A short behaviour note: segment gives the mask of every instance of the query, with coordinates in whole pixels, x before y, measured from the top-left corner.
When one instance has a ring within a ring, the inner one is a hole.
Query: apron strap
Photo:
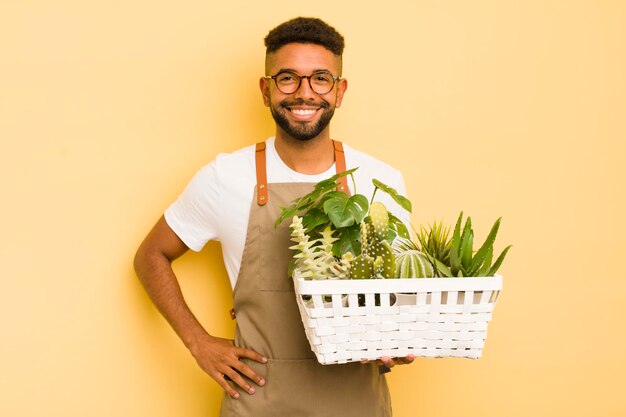
[[[266,204],[268,200],[268,190],[266,166],[266,146],[265,142],[256,143],[255,159],[256,167],[257,189],[257,204],[262,206]],[[336,171],[338,174],[344,172],[346,169],[345,155],[343,145],[340,141],[333,140],[334,155],[335,159]],[[338,180],[339,183],[338,190],[350,195],[346,175]]]
[[[255,160],[256,164],[257,190],[257,203],[262,206],[266,204],[268,199],[267,183],[266,166],[266,151],[265,153],[266,146],[265,142],[261,142],[256,144]]]
[[[337,174],[341,173],[346,171],[345,155],[342,142],[333,140],[335,158],[336,170]],[[338,190],[350,195],[347,180],[347,176],[343,176],[337,181],[341,184],[339,185]]]

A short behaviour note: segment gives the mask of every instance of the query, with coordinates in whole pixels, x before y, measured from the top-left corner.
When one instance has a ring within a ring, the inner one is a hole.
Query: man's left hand
[[[384,366],[390,369],[397,365],[411,364],[415,360],[415,355],[410,354],[404,357],[391,358],[387,356],[384,356],[379,359],[375,360],[366,360],[360,362],[362,363],[375,363],[380,366]]]

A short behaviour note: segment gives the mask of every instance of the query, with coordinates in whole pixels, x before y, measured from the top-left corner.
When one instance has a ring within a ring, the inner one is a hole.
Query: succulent
[[[450,255],[450,251],[452,243],[450,236],[450,227],[446,227],[442,221],[439,222],[435,221],[427,228],[421,225],[420,224],[419,232],[416,232],[416,237],[419,243],[419,250],[425,254],[436,259],[445,265],[449,264]]]
[[[332,245],[336,240],[330,227],[328,227],[323,230],[319,239],[311,240],[305,232],[301,217],[295,216],[290,226],[292,231],[291,238],[296,244],[289,248],[297,252],[293,257],[294,263],[293,267],[299,270],[301,277],[308,279],[336,279],[347,278],[349,271],[350,255],[345,255],[339,262],[332,254]]]
[[[452,242],[449,236],[450,228],[445,226],[442,220],[439,222],[435,221],[426,228],[420,225],[419,231],[414,230],[415,236],[415,240],[400,238],[396,239],[393,246],[396,257],[396,276],[398,276],[398,257],[407,251],[412,252],[418,252],[427,258],[434,268],[434,276],[437,277],[448,276],[438,268],[441,264],[449,269],[449,265],[450,251]],[[401,277],[407,277],[405,274]]]
[[[497,219],[482,246],[474,253],[473,248],[473,242],[474,234],[472,228],[471,219],[469,216],[462,228],[463,211],[461,212],[457,221],[453,234],[450,252],[450,266],[448,270],[444,265],[437,262],[437,267],[441,269],[446,276],[470,277],[475,276],[494,276],[512,245],[507,246],[492,265],[493,253],[493,245],[501,222],[501,218]]]
[[[426,255],[416,250],[408,250],[396,255],[395,276],[399,278],[431,278],[435,276],[435,272],[432,264]]]
[[[402,277],[415,276],[428,276],[429,272],[428,268],[421,272],[413,272],[418,267],[415,263],[421,263],[424,257],[428,260],[433,268],[435,277],[450,277],[493,276],[501,265],[507,253],[511,246],[506,247],[493,264],[493,246],[501,221],[500,217],[494,224],[486,240],[478,251],[474,252],[473,247],[474,234],[472,229],[471,218],[467,218],[465,225],[462,225],[463,212],[460,213],[451,239],[449,236],[450,228],[444,226],[443,222],[435,222],[427,228],[420,226],[419,232],[415,231],[416,239],[400,238],[395,241],[393,247],[396,258],[396,276]],[[412,260],[407,260],[408,255]]]

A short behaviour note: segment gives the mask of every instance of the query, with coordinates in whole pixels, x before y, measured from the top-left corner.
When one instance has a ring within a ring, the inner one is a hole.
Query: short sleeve
[[[198,171],[175,202],[165,211],[165,220],[170,227],[189,248],[195,251],[199,251],[211,240],[218,240],[218,229],[220,214],[219,210],[220,184],[214,161]]]

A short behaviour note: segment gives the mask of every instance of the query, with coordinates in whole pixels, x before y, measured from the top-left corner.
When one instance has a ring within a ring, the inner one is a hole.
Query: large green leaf
[[[397,235],[405,239],[410,239],[410,234],[404,222],[390,212],[389,213],[389,226],[391,230],[395,231]]]
[[[354,224],[353,226],[341,229],[341,233],[338,240],[333,245],[332,252],[335,257],[340,258],[344,253],[351,252],[355,257],[361,254],[361,239],[360,228],[358,224]]]
[[[314,186],[314,191],[321,191],[330,189],[337,188],[338,185],[337,180],[345,176],[350,175],[356,171],[358,167],[348,170],[344,171],[333,176],[325,180],[319,182]]]
[[[359,168],[357,167],[335,175],[325,180],[319,182],[315,184],[313,191],[306,195],[296,199],[287,207],[281,207],[281,214],[277,219],[274,226],[277,227],[286,220],[304,211],[307,211],[312,208],[322,205],[329,193],[335,192],[339,184],[337,180],[342,177],[351,174]]]
[[[412,212],[412,205],[409,199],[401,195],[393,188],[387,185],[376,179],[371,179],[375,187],[386,193],[403,208],[409,212]]]
[[[355,194],[349,198],[348,208],[352,213],[354,217],[356,225],[362,222],[368,213],[369,203],[366,197],[359,194]]]
[[[392,244],[398,235],[397,231],[393,229],[390,227],[388,230],[387,236],[385,237],[385,241],[386,241],[390,244]]]
[[[323,207],[324,211],[328,216],[331,221],[336,228],[348,227],[363,220],[367,213],[368,205],[368,201],[364,196],[357,194],[353,196],[349,197],[345,194],[341,192],[333,192],[329,194],[329,198],[324,202]]]
[[[324,211],[317,208],[313,208],[307,212],[307,214],[303,216],[303,220],[302,222],[305,229],[305,233],[309,234],[311,231],[321,225],[325,225],[331,222],[328,216]]]

